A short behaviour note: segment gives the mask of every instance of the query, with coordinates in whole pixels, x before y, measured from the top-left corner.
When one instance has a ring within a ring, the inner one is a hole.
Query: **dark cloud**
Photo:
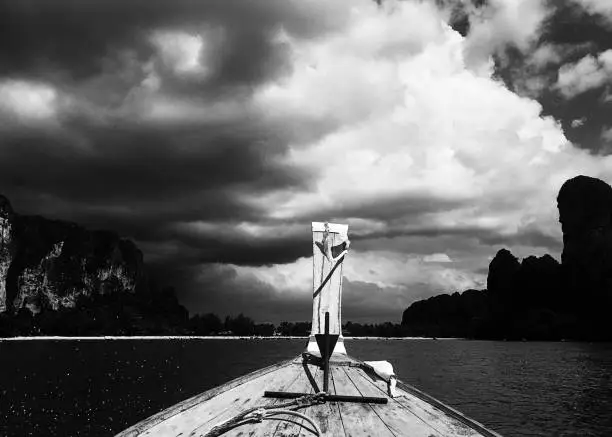
[[[236,233],[232,235],[211,233],[204,235],[200,235],[196,232],[187,232],[183,231],[174,233],[173,238],[177,241],[189,252],[194,254],[189,261],[199,263],[210,263],[215,262],[255,266],[290,263],[301,257],[312,256],[312,239],[308,222],[302,232],[278,237],[274,235],[273,231],[268,235],[257,237],[250,237]]]
[[[304,187],[310,176],[295,169],[275,163],[273,157],[283,152],[281,147],[264,147],[246,134],[215,126],[201,126],[176,129],[127,126],[109,128],[85,128],[80,132],[88,138],[88,146],[82,149],[64,136],[54,137],[45,132],[19,132],[3,139],[0,167],[0,184],[5,195],[12,199],[16,209],[23,213],[35,213],[79,222],[91,227],[112,228],[139,241],[176,241],[186,249],[198,249],[198,254],[189,257],[194,262],[230,262],[240,264],[255,264],[292,261],[305,253],[290,243],[294,236],[277,239],[273,236],[253,239],[177,231],[177,224],[199,221],[228,226],[243,221],[261,221],[267,213],[263,205],[244,201],[254,195],[279,188]],[[300,241],[310,236],[296,236]]]
[[[238,276],[235,270],[230,267],[215,264],[184,267],[179,266],[170,270],[166,264],[162,271],[152,272],[159,282],[172,284],[176,286],[179,299],[189,308],[192,313],[205,313],[213,310],[221,316],[242,313],[255,318],[257,322],[308,321],[312,319],[312,302],[311,291],[307,290],[301,291],[291,290],[281,298],[269,285],[262,283],[251,277],[245,279]]]
[[[554,12],[547,21],[541,36],[541,40],[557,44],[566,44],[575,45],[588,44],[593,46],[597,49],[601,50],[610,46],[610,34],[612,31],[607,24],[604,17],[600,15],[593,15],[576,3],[571,0],[549,0],[549,7],[553,8]]]
[[[97,0],[82,2],[67,0],[48,1],[42,0],[27,0],[21,1],[1,0],[0,5],[0,75],[43,78],[48,79],[50,74],[79,81],[102,74],[110,61],[126,50],[132,52],[140,62],[146,61],[154,52],[148,38],[152,30],[184,30],[197,32],[204,26],[220,26],[227,36],[222,49],[214,54],[218,57],[215,87],[225,84],[253,84],[270,78],[279,69],[286,67],[284,56],[271,41],[272,32],[282,23],[288,32],[306,38],[338,28],[346,18],[346,8],[320,3],[315,8],[312,1],[272,0],[261,2],[233,2],[230,6],[226,0],[210,0],[203,2],[188,0],[135,0],[127,2],[116,0]]]
[[[387,287],[383,289],[372,283],[344,280],[343,285],[343,296],[342,317],[344,321],[349,321],[366,323],[390,321],[396,323],[400,323],[402,311],[412,303],[450,290],[433,289],[428,283],[412,284],[408,287]]]
[[[436,227],[421,227],[414,229],[397,229],[389,228],[381,231],[356,233],[352,235],[351,239],[359,244],[361,250],[375,249],[383,247],[387,250],[400,253],[410,253],[427,255],[436,252],[451,253],[469,253],[483,257],[495,253],[495,247],[503,246],[509,248],[522,245],[534,248],[541,248],[555,256],[560,255],[563,245],[560,236],[554,236],[543,230],[533,227],[524,227],[513,233],[506,233],[499,231],[472,226],[450,228]]]
[[[423,226],[412,229],[391,228],[391,227],[378,231],[358,233],[353,237],[354,240],[371,239],[378,239],[383,238],[388,239],[392,239],[400,237],[418,237],[437,238],[447,236],[463,236],[477,238],[482,235],[491,233],[487,230],[476,226],[460,226],[452,227],[430,226]]]
[[[550,235],[547,233],[538,229],[529,228],[519,230],[517,233],[511,235],[491,234],[482,235],[479,239],[482,243],[491,246],[501,246],[510,247],[518,245],[522,245],[534,248],[543,248],[555,255],[560,254],[563,248],[563,242],[559,237]]]
[[[326,210],[322,209],[319,214],[324,217],[332,217],[338,220],[345,220],[353,217],[381,221],[393,225],[393,222],[400,222],[404,224],[419,224],[423,221],[423,217],[427,214],[453,210],[466,205],[469,201],[462,199],[438,198],[421,193],[416,193],[412,196],[405,194],[394,196],[379,195],[371,198],[365,197],[356,201],[348,201],[340,205]],[[367,186],[366,180],[363,186]]]
[[[452,28],[463,36],[467,36],[470,30],[470,16],[467,9],[468,7],[483,8],[491,3],[487,0],[468,0],[464,1],[450,0],[435,0],[436,5],[441,8],[450,11],[449,24]]]
[[[239,187],[246,192],[254,193],[280,186],[300,185],[303,176],[294,169],[275,166],[270,157],[283,151],[269,147],[261,147],[257,139],[249,136],[257,132],[231,130],[224,126],[180,126],[179,128],[129,125],[116,125],[106,128],[80,127],[69,133],[55,136],[48,132],[24,131],[3,137],[3,159],[0,163],[0,170],[3,186],[19,185],[27,177],[28,186],[40,193],[64,196],[73,200],[87,200],[92,203],[105,202],[147,201],[165,199],[170,200],[194,193],[202,193],[202,207],[210,209],[210,215],[219,215],[206,201],[206,191],[216,191],[222,187],[234,188]],[[71,135],[87,138],[87,145],[81,146],[77,141],[71,142]]]
[[[588,150],[595,154],[609,154],[609,150],[601,140],[600,134],[603,126],[610,122],[608,115],[612,102],[606,101],[605,96],[609,94],[608,86],[604,86],[567,98],[555,87],[561,66],[574,63],[588,55],[596,56],[600,53],[612,47],[612,28],[603,16],[595,14],[591,14],[575,2],[568,0],[549,0],[547,4],[552,12],[544,22],[536,45],[532,51],[522,52],[509,46],[502,56],[496,56],[496,74],[513,92],[537,99],[543,105],[543,114],[552,116],[561,122],[566,137],[578,147]],[[533,64],[531,57],[536,49],[547,45],[558,57],[543,65]],[[585,117],[585,123],[579,127],[572,126],[572,121]]]

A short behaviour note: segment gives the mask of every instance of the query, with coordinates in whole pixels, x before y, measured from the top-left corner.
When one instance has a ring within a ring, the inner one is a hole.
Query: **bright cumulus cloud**
[[[0,81],[0,113],[4,113],[25,121],[44,121],[52,118],[57,114],[58,100],[58,93],[53,87],[45,84],[20,80],[7,80],[5,81]]]
[[[420,3],[400,2],[390,11],[356,13],[348,30],[314,42],[291,41],[295,67],[292,75],[261,90],[256,101],[274,117],[285,118],[290,127],[294,120],[317,120],[323,127],[333,118],[335,127],[308,144],[296,141],[286,158],[293,165],[307,167],[319,177],[308,190],[271,198],[271,214],[279,218],[309,216],[320,211],[336,212],[385,199],[408,202],[424,195],[435,203],[450,199],[462,199],[464,207],[429,215],[427,223],[450,227],[464,225],[491,227],[511,232],[525,221],[540,219],[543,225],[554,225],[554,196],[565,178],[579,171],[598,172],[602,164],[569,145],[555,119],[541,115],[541,107],[536,101],[519,97],[494,78],[477,75],[466,67],[463,51],[466,40],[447,26],[432,7]],[[363,48],[360,41],[352,36],[365,23],[377,44],[375,49]],[[385,26],[386,21],[392,22],[401,17],[405,25],[401,27]],[[422,34],[415,35],[415,28],[423,29]],[[403,52],[396,47],[407,47]]]
[[[573,97],[586,91],[603,86],[612,82],[612,49],[600,53],[597,57],[587,55],[574,64],[564,65],[560,70],[557,84],[555,84],[565,97]]]
[[[469,2],[465,2],[469,11],[470,24],[472,28],[469,35],[464,44],[466,63],[475,67],[483,63],[489,63],[490,57],[493,53],[503,54],[507,47],[511,46],[523,51],[528,50],[540,34],[542,24],[548,15],[548,10],[544,0],[492,0],[484,7],[479,9],[471,7]]]
[[[283,121],[290,129],[302,122],[322,132],[313,139],[297,134],[285,158],[291,165],[307,168],[317,176],[307,190],[269,193],[261,199],[268,206],[269,214],[277,219],[313,218],[320,212],[349,219],[376,208],[381,199],[406,204],[423,197],[440,207],[424,214],[399,211],[385,226],[401,232],[427,227],[450,230],[465,227],[511,236],[533,229],[560,239],[555,199],[561,184],[570,177],[582,173],[609,179],[612,162],[610,158],[595,158],[568,143],[559,124],[552,118],[541,115],[541,105],[533,100],[516,95],[490,75],[485,76],[468,68],[465,57],[466,44],[473,44],[445,24],[437,10],[426,3],[398,2],[380,11],[362,2],[353,12],[348,28],[324,38],[307,41],[285,35],[281,40],[290,47],[293,58],[293,73],[260,89],[254,100],[271,119]],[[403,286],[424,281],[434,285],[431,289],[452,291],[483,282],[481,276],[469,271],[456,274],[443,265],[433,265],[426,270],[417,258],[400,259],[400,255],[378,255],[355,254],[346,273],[348,280],[365,282],[384,289],[399,273]],[[291,272],[297,264],[260,270],[259,279],[279,287],[294,285],[282,271]],[[515,23],[506,28],[509,33],[523,29]],[[459,200],[457,205],[445,207],[445,200]],[[377,221],[373,219],[362,224],[375,228]],[[528,40],[529,35],[517,36],[519,42]],[[433,257],[437,261],[452,261]]]
[[[161,61],[176,74],[206,74],[206,66],[202,64],[202,60],[206,60],[204,54],[205,42],[200,34],[189,34],[184,32],[174,31],[163,31],[161,32],[156,32],[152,35],[151,40],[159,52]]]

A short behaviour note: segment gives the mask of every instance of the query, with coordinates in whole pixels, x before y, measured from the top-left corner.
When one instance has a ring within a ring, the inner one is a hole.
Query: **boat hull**
[[[499,435],[441,402],[405,383],[398,381],[394,397],[389,396],[388,383],[363,362],[344,355],[333,355],[330,364],[329,393],[346,396],[386,398],[386,404],[352,402],[334,402],[305,406],[297,411],[311,419],[318,427],[324,436],[429,437],[436,436],[481,436],[490,437]],[[323,372],[312,355],[304,354],[294,359],[282,362],[241,377],[175,405],[121,432],[117,437],[134,437],[139,436],[172,437],[205,436],[215,427],[252,408],[274,408],[286,403],[287,399],[264,397],[264,391],[297,392],[315,394],[323,387]],[[222,436],[313,436],[312,427],[305,419],[280,414],[257,423],[247,423],[225,432]]]

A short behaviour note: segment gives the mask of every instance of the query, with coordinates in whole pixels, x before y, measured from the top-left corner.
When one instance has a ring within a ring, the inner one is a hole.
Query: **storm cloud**
[[[609,32],[606,11],[597,2],[577,1],[553,2],[518,0],[341,2],[270,0],[255,2],[205,1],[6,1],[0,1],[0,192],[10,198],[17,212],[75,221],[92,228],[113,229],[137,242],[158,281],[175,285],[181,300],[193,312],[246,313],[258,320],[309,319],[310,309],[310,221],[348,222],[354,243],[345,271],[346,317],[355,320],[398,320],[404,305],[433,294],[485,286],[484,268],[498,248],[506,246],[522,256],[547,252],[559,256],[561,237],[554,198],[563,181],[581,172],[610,181],[612,165],[605,111],[610,102],[606,72]],[[563,79],[590,58],[599,75],[596,86],[563,88]],[[563,30],[570,22],[585,28],[574,35]]]

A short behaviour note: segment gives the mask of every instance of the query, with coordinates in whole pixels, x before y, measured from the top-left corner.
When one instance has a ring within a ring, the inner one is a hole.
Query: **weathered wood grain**
[[[150,430],[150,435],[161,436],[175,436],[181,433],[185,437],[190,436],[195,437],[203,434],[216,425],[251,407],[256,403],[266,404],[271,400],[262,398],[265,389],[273,388],[281,390],[295,373],[292,365],[288,364],[275,370],[245,382],[218,394],[213,398],[203,402],[178,415],[174,415]]]
[[[323,404],[310,407],[303,412],[314,420],[315,420],[321,431],[323,436],[333,437],[334,436],[344,437],[345,435],[344,428],[340,419],[340,412],[338,402],[327,402]],[[303,429],[299,437],[305,437],[310,435]]]
[[[301,368],[299,380],[300,384],[296,384],[291,391],[312,394],[316,392],[311,382],[312,377],[319,387],[323,386],[319,380],[322,373],[318,366],[311,365],[307,365],[308,370],[310,373],[310,377],[303,367]],[[301,425],[305,423],[304,419],[295,418],[291,419],[294,423],[286,421],[279,422],[275,428],[273,434],[261,434],[264,435],[271,435],[274,437],[280,437],[299,436],[304,427]],[[298,411],[305,414],[303,409]],[[308,423],[306,426],[310,426]]]
[[[223,437],[247,437],[280,436],[282,430],[289,427],[285,421],[275,420],[265,420],[260,423],[253,423],[244,425],[227,432]],[[293,379],[288,383],[282,387],[281,391],[294,391],[307,392],[310,385],[306,372],[304,372],[302,364],[295,363],[291,365],[293,373]],[[282,405],[290,400],[285,399],[267,398],[261,398],[266,402],[253,402],[249,408],[259,405]],[[289,418],[295,421],[300,420],[297,418]],[[289,435],[299,435],[296,433]]]
[[[118,434],[116,437],[134,437],[143,434],[155,426],[185,412],[192,408],[196,407],[220,394],[260,377],[271,373],[288,365],[294,361],[294,359],[283,361],[267,367],[255,371],[233,380],[207,391],[187,399],[152,416],[139,422]]]
[[[327,403],[306,408],[303,413],[312,418],[316,422],[324,436],[335,436],[344,437],[344,429],[340,420],[338,406],[336,402],[327,402]],[[322,388],[323,382],[323,371],[319,371],[318,376],[319,380],[318,385]],[[307,436],[310,434],[303,428],[298,436]],[[332,386],[330,382],[330,387]]]
[[[260,423],[247,424],[227,432],[223,437],[239,437],[248,436],[252,437],[259,436],[272,436],[281,422],[274,420],[267,420]],[[280,391],[285,391],[304,390],[307,383],[304,380],[304,372],[299,370],[300,365],[295,363],[290,366],[292,374],[289,380],[285,383],[279,381]],[[266,398],[260,397],[258,402],[255,396],[249,407],[245,409],[263,405],[271,405],[280,406],[290,400],[285,399],[271,398]],[[263,391],[260,395],[262,397]]]
[[[303,363],[303,357],[286,361],[230,382],[186,401],[134,426],[119,436],[194,437],[203,435],[216,425],[250,408],[266,405],[281,405],[289,400],[263,397],[264,391],[285,391],[309,393],[316,393],[312,380],[319,389],[323,386],[323,373],[313,357],[306,355],[307,363]],[[318,424],[324,436],[355,437],[375,436],[380,437],[447,437],[499,437],[499,435],[487,429],[458,412],[412,387],[398,382],[398,397],[389,399],[389,403],[380,405],[344,402],[329,402],[299,410]],[[333,394],[361,396],[387,397],[387,383],[377,375],[363,368],[361,362],[347,356],[334,356],[332,360],[330,390]],[[261,423],[246,424],[226,433],[223,437],[256,437],[271,436],[276,437],[299,436],[307,437],[312,434],[302,426],[303,419],[291,418],[292,422],[273,420],[265,420]]]
[[[364,437],[376,435],[378,437],[395,437],[391,431],[375,412],[372,404],[342,402],[338,403],[340,416],[346,436]],[[332,368],[333,385],[335,394],[361,396],[359,392],[344,370],[351,367],[341,366]]]
[[[323,319],[325,312],[330,312],[330,333],[335,334],[341,334],[341,295],[343,262],[340,262],[334,271],[335,262],[330,262],[322,252],[318,245],[322,243],[324,238],[324,232],[318,229],[324,229],[324,224],[317,225],[313,221],[313,306],[312,335],[323,333]],[[348,228],[348,225],[340,225],[330,224],[330,231],[328,236],[331,247],[342,243],[345,237],[341,236],[339,232],[343,232],[345,236]],[[318,290],[321,285],[327,276],[334,269],[329,280]],[[338,232],[331,231],[332,228],[336,229]]]
[[[448,434],[439,433],[435,425],[424,420],[405,408],[395,399],[387,397],[386,382],[375,374],[367,375],[363,369],[352,367],[344,368],[348,377],[354,384],[362,396],[383,396],[389,399],[387,405],[372,405],[373,410],[381,419],[391,431],[394,435],[399,436],[408,435],[416,437],[445,436]],[[378,385],[373,382],[371,378],[375,378]]]
[[[389,401],[395,405],[399,404],[403,410],[402,416],[405,417],[412,415],[419,419],[420,423],[426,424],[429,429],[433,428],[440,435],[452,437],[458,436],[467,437],[475,437],[481,434],[460,421],[455,419],[432,405],[420,399],[410,395],[399,388],[396,393],[399,395]],[[372,391],[380,395],[387,392],[387,386],[386,382],[372,372],[363,371],[356,373],[358,380],[362,382],[357,385],[364,390],[364,393],[373,393],[367,389],[368,385]]]

